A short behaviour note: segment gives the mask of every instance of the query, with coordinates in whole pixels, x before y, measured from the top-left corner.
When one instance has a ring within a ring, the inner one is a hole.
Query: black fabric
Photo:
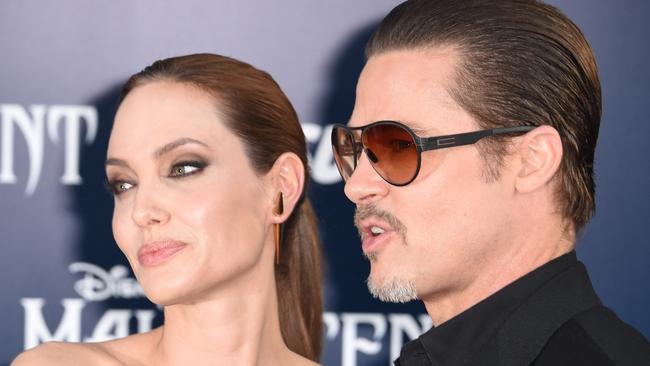
[[[563,325],[551,338],[544,347],[533,365],[579,366],[612,366],[616,365],[591,338],[587,333],[573,318]]]
[[[433,328],[418,338],[406,344],[395,364],[401,366],[431,365],[444,366],[483,365],[487,366],[558,365],[650,365],[650,346],[643,336],[617,318],[615,314],[603,306],[594,291],[584,265],[577,260],[575,252],[571,252],[548,263],[521,278],[440,326]]]

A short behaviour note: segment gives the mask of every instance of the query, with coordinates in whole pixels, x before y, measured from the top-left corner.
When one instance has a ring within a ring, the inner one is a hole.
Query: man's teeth
[[[384,229],[381,228],[376,226],[372,226],[370,229],[370,230],[373,234],[377,235],[381,234],[385,232]]]

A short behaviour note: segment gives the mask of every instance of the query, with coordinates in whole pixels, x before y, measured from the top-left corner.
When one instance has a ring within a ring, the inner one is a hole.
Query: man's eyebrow
[[[159,158],[170,151],[183,145],[190,144],[197,144],[208,148],[208,145],[198,140],[187,137],[183,137],[185,138],[180,138],[165,145],[157,149],[154,153],[154,158]]]
[[[410,120],[397,120],[397,122],[401,123],[407,126],[417,135],[421,137],[423,137],[429,133],[430,133],[430,129],[426,129],[422,127],[421,127],[416,123]]]
[[[408,127],[417,135],[421,137],[423,137],[428,134],[430,134],[430,129],[427,129],[420,127],[415,123],[409,120],[393,119],[381,119],[383,120],[379,120],[365,123],[363,126],[379,121],[392,121],[400,123]],[[344,125],[349,126],[351,120],[349,118],[347,122],[347,123]]]
[[[416,135],[421,136],[428,134],[428,130],[426,129],[421,128],[417,126],[413,126],[411,123],[411,125],[407,125]]]

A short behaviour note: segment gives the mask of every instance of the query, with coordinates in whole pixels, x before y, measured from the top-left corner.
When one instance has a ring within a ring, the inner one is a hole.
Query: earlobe
[[[544,125],[536,128],[523,136],[519,145],[518,150],[521,160],[521,165],[516,179],[516,183],[515,187],[518,192],[525,193],[534,191],[543,187],[552,180],[559,168],[562,158],[562,145],[560,135],[556,129],[548,125]]]

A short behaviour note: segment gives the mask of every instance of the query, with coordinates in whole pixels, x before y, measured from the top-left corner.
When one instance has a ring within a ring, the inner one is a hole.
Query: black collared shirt
[[[617,318],[615,314],[603,306],[594,291],[584,266],[577,259],[574,251],[553,260],[519,279],[460,314],[405,345],[394,364],[401,366],[432,365],[439,366],[491,365],[508,366],[541,365],[650,365],[650,346],[643,336]]]

